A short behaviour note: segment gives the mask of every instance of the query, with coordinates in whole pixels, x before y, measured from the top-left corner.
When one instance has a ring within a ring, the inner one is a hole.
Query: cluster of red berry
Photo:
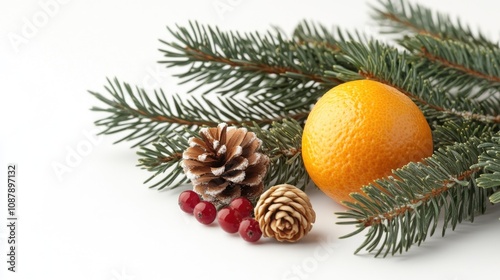
[[[238,232],[243,239],[249,242],[256,242],[261,238],[262,234],[259,224],[255,219],[251,217],[253,212],[253,205],[247,198],[243,197],[235,198],[228,206],[221,208],[218,212],[214,205],[210,202],[201,200],[198,194],[190,190],[186,190],[181,193],[178,200],[181,210],[189,214],[193,214],[200,223],[208,225],[215,221],[216,217],[221,228],[228,233],[234,233]]]

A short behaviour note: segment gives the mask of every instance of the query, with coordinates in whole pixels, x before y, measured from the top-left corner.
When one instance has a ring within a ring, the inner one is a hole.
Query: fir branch
[[[370,79],[381,82],[396,88],[409,97],[421,108],[429,119],[436,118],[443,120],[447,119],[472,120],[484,123],[500,123],[500,116],[496,102],[491,100],[485,100],[481,102],[450,94],[433,85],[428,79],[422,79],[426,69],[419,63],[415,63],[408,53],[399,51],[395,48],[387,46],[377,41],[372,41],[365,44],[357,42],[338,42],[342,51],[338,56],[338,60],[344,60],[360,70],[356,72],[345,68],[338,65],[334,66],[334,71],[327,71],[326,75],[331,75],[343,80]]]
[[[131,141],[136,141],[133,147],[155,141],[160,134],[176,130],[184,126],[190,126],[194,127],[214,123],[209,121],[212,114],[207,113],[207,119],[197,118],[186,119],[181,110],[182,102],[177,96],[173,95],[168,99],[166,95],[161,91],[155,91],[153,99],[146,94],[144,90],[137,88],[133,89],[128,83],[121,83],[115,78],[113,82],[108,79],[108,85],[104,88],[111,97],[111,99],[102,94],[96,92],[88,91],[107,106],[105,107],[92,107],[91,110],[99,112],[104,112],[108,114],[107,116],[94,122],[98,126],[105,127],[101,134],[108,134],[125,133],[127,134],[115,142],[116,143],[126,140]]]
[[[458,88],[458,91],[468,98],[484,98],[484,93],[488,93],[488,96],[499,99],[498,93],[500,89],[500,49],[492,50],[479,46],[471,47],[460,42],[447,40],[442,40],[424,35],[420,35],[403,40],[402,45],[420,57],[428,61],[428,70],[425,77],[438,82],[437,84],[446,91],[450,91],[454,88]]]
[[[440,149],[431,157],[426,159],[424,163],[410,163],[394,172],[394,177],[378,180],[362,189],[364,195],[356,193],[350,195],[355,199],[355,203],[345,202],[349,210],[342,213],[337,213],[339,218],[346,220],[338,224],[354,224],[358,229],[342,238],[357,234],[368,228],[369,230],[364,241],[355,253],[364,248],[369,252],[376,251],[376,256],[401,253],[410,249],[412,245],[424,242],[428,236],[432,236],[437,228],[441,213],[444,214],[442,233],[443,237],[449,225],[454,230],[457,225],[465,220],[473,221],[475,215],[484,213],[487,206],[487,190],[477,187],[475,180],[482,168],[472,166],[478,162],[478,157],[484,150],[477,146],[488,139],[471,138],[467,143],[460,143]]]
[[[262,141],[262,152],[269,156],[271,162],[269,172],[264,180],[266,188],[277,184],[290,184],[304,190],[311,181],[308,174],[305,169],[302,159],[301,153],[302,149],[302,125],[293,119],[285,119],[281,122],[275,122],[268,131],[257,126],[249,127]]]
[[[263,94],[269,96],[279,96],[290,91],[296,96],[311,95],[311,88],[316,94],[304,102],[304,106],[312,105],[323,92],[317,88],[329,88],[342,82],[333,77],[325,77],[324,72],[336,63],[334,54],[322,52],[315,48],[297,43],[293,40],[288,40],[279,32],[275,34],[270,32],[266,34],[254,33],[224,32],[212,27],[191,22],[189,28],[179,27],[175,31],[169,28],[169,32],[177,40],[172,42],[161,40],[167,47],[160,50],[167,59],[160,61],[170,67],[190,66],[184,73],[176,75],[182,79],[182,83],[193,82],[197,85],[190,91],[204,87],[208,87],[203,93],[214,91],[223,95],[242,95],[251,96]],[[310,85],[301,90],[297,91],[297,83]]]
[[[290,109],[286,104],[272,100],[263,100],[257,97],[249,97],[245,99],[218,97],[213,100],[204,96],[199,97],[191,96],[183,99],[177,94],[166,95],[163,90],[155,91],[151,98],[144,90],[137,87],[133,89],[128,83],[120,83],[116,78],[112,83],[108,78],[108,85],[104,87],[111,98],[107,98],[102,94],[90,91],[90,93],[104,103],[106,107],[93,107],[92,111],[107,112],[107,116],[95,122],[96,126],[104,126],[103,134],[127,133],[115,143],[126,141],[137,141],[133,146],[145,145],[158,140],[159,134],[167,137],[185,129],[196,130],[202,126],[214,126],[221,122],[225,122],[231,125],[236,124],[255,124],[263,126],[269,125],[275,121],[285,118],[290,118],[302,121],[306,118],[309,111],[309,107],[297,106]],[[303,99],[297,97],[296,100],[290,101],[288,105],[292,106]]]
[[[492,124],[487,124],[475,122],[467,121],[448,121],[442,124],[436,125],[432,129],[434,144],[434,149],[438,149],[438,148],[465,142],[474,137],[478,138],[487,136],[488,137],[492,137],[500,128],[498,125]]]
[[[380,8],[376,7],[372,7],[374,12],[371,16],[382,26],[382,33],[391,34],[404,35],[410,33],[426,35],[439,39],[447,39],[459,41],[467,44],[473,47],[478,46],[482,46],[494,50],[498,50],[500,45],[487,39],[487,37],[478,31],[474,31],[468,26],[463,24],[459,18],[452,20],[450,16],[445,14],[433,11],[419,4],[412,4],[405,0],[379,0]]]
[[[337,57],[342,51],[338,43],[344,43],[348,41],[353,41],[365,43],[369,42],[369,38],[360,33],[356,32],[355,33],[343,32],[339,28],[329,31],[325,26],[318,23],[303,21],[294,29],[293,35],[296,41],[300,44],[307,45],[317,49],[322,52],[327,52],[331,53]],[[331,67],[339,67],[354,71],[358,70],[355,66],[342,59],[336,59],[336,64],[331,65]],[[339,80],[344,81],[344,80],[339,78]]]
[[[150,188],[157,188],[161,190],[167,187],[170,189],[176,188],[188,182],[188,180],[184,173],[180,164],[182,159],[182,153],[188,146],[188,138],[185,133],[178,133],[173,136],[168,137],[160,136],[159,141],[152,144],[152,147],[145,146],[141,146],[141,150],[136,153],[140,156],[138,166],[151,172],[155,172],[144,183],[150,183]],[[185,132],[189,135],[194,135],[194,133],[189,130]],[[151,183],[156,178],[156,182]]]
[[[326,51],[329,51],[335,54],[339,52],[340,50],[337,44],[339,40],[338,36],[334,36],[334,33],[328,30],[325,26],[318,23],[314,23],[305,21],[301,21],[295,29],[293,33],[293,36],[299,44],[305,45],[307,44],[313,47],[323,49]],[[337,30],[338,34],[340,32]]]
[[[484,169],[484,173],[480,175],[477,181],[478,186],[485,188],[490,188],[495,190],[500,188],[500,134],[497,134],[497,136],[493,138],[491,142],[485,142],[478,146],[486,150],[483,154],[479,156],[479,161],[475,167],[479,167]],[[491,196],[490,197],[490,201],[493,203],[500,203],[500,191],[498,191]]]

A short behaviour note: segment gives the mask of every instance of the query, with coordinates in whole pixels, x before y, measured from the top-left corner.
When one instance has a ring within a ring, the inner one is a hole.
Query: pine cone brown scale
[[[251,132],[244,128],[229,127],[223,123],[216,127],[200,129],[200,138],[192,137],[189,141],[189,147],[184,151],[182,165],[184,172],[191,181],[194,191],[201,195],[204,200],[210,201],[218,206],[229,204],[232,199],[242,196],[253,199],[259,196],[263,189],[263,180],[267,172],[269,161],[267,156],[258,152],[262,141],[256,137],[255,133]]]
[[[273,237],[279,241],[295,242],[301,239],[311,230],[316,217],[315,213],[308,197],[304,192],[294,186],[287,184],[272,186],[265,192],[261,196],[254,210],[255,218],[258,222],[264,236],[269,237]]]

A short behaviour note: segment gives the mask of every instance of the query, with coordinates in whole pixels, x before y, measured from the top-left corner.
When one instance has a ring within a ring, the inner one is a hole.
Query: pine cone
[[[258,221],[264,236],[269,237],[273,237],[277,240],[283,242],[283,241],[294,242],[298,241],[302,238],[312,229],[312,225],[315,221],[316,215],[308,197],[304,192],[294,186],[286,184],[278,185],[272,187],[262,194],[254,209],[255,219]]]
[[[185,173],[190,180],[194,187],[194,191],[201,195],[204,200],[212,202],[217,206],[228,204],[236,197],[244,196],[252,200],[256,198],[263,192],[263,180],[267,172],[269,159],[266,155],[257,152],[261,145],[261,140],[256,137],[255,133],[249,132],[244,128],[229,127],[224,123],[212,128],[204,128],[200,130],[200,138],[193,137],[189,139],[189,147],[184,151],[182,165]]]

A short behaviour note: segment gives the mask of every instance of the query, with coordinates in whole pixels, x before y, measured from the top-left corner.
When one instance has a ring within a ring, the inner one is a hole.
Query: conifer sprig
[[[379,5],[371,7],[373,11],[372,17],[379,25],[382,29],[382,33],[391,34],[396,34],[400,39],[405,35],[418,34],[427,35],[438,39],[453,40],[459,41],[467,44],[473,47],[480,46],[486,47],[492,49],[499,49],[499,42],[493,42],[479,31],[473,31],[472,28],[462,23],[459,18],[453,20],[449,15],[437,12],[418,4],[403,0],[379,0]]]
[[[96,126],[104,126],[103,134],[112,134],[121,133],[125,134],[117,143],[125,140],[135,142],[134,147],[151,143],[157,141],[160,136],[169,137],[187,129],[195,131],[202,126],[215,126],[222,121],[232,125],[251,125],[268,126],[274,122],[286,118],[302,121],[306,118],[309,111],[308,107],[290,108],[293,103],[287,104],[279,103],[272,100],[263,100],[259,97],[237,98],[230,98],[222,96],[215,96],[216,102],[205,96],[188,96],[184,98],[177,94],[167,94],[162,89],[156,90],[151,94],[138,87],[134,88],[126,83],[122,83],[115,78],[113,82],[108,79],[108,84],[105,89],[111,98],[99,93],[91,91],[89,92],[104,103],[106,107],[93,107],[91,110],[108,113],[105,117],[95,122]]]
[[[304,190],[311,181],[304,167],[301,154],[302,152],[302,125],[298,122],[292,119],[284,119],[283,121],[274,123],[269,130],[256,126],[250,128],[262,141],[262,152],[268,155],[271,161],[270,167],[265,181],[267,188],[277,184],[290,184]]]
[[[165,56],[164,60],[159,61],[169,67],[175,67],[188,66],[186,71],[177,75],[183,83],[191,82],[195,85],[192,91],[204,87],[204,93],[213,91],[223,95],[233,96],[238,94],[247,96],[264,95],[275,99],[291,90],[295,97],[302,96],[302,103],[307,106],[315,102],[319,96],[313,93],[324,93],[316,88],[325,86],[329,88],[342,82],[333,77],[326,77],[323,71],[328,70],[337,62],[333,54],[322,52],[317,49],[286,38],[278,31],[261,34],[256,32],[252,33],[226,32],[210,26],[206,26],[191,22],[187,28],[178,26],[174,29],[168,29],[175,41],[160,40],[166,46],[160,50]],[[307,101],[303,97],[310,97]]]
[[[320,23],[315,23],[306,21],[302,21],[295,29],[293,33],[293,36],[299,44],[304,45],[308,44],[316,48],[331,52],[335,54],[339,52],[340,50],[337,44],[340,38],[333,32]],[[337,33],[340,33],[340,30],[337,30]]]
[[[491,142],[482,143],[479,147],[487,150],[479,156],[479,162],[475,167],[484,169],[484,173],[480,175],[477,181],[478,186],[489,189],[496,190],[500,188],[500,133],[497,133],[496,137],[493,138]],[[493,203],[500,203],[500,191],[497,192],[490,196],[490,201]]]
[[[137,153],[139,157],[138,167],[154,173],[143,183],[148,184],[150,188],[157,188],[161,190],[165,188],[174,189],[184,184],[189,182],[181,167],[182,153],[189,147],[187,135],[195,136],[197,133],[188,130],[183,133],[177,133],[171,137],[160,136],[158,141],[146,146],[141,146],[141,149]]]
[[[498,126],[494,124],[485,124],[476,122],[468,121],[448,121],[444,123],[439,125],[435,125],[433,130],[434,148],[437,149],[439,148],[453,145],[457,143],[463,143],[467,141],[472,138],[478,138],[486,136],[493,136],[494,132],[499,130]]]
[[[492,99],[500,100],[500,96],[496,96],[496,92],[500,91],[500,49],[493,50],[480,46],[472,47],[461,42],[449,40],[442,40],[426,35],[419,35],[407,38],[400,43],[419,57],[416,61],[421,61],[421,58],[428,61],[426,71],[423,76],[424,79],[430,79],[447,92],[453,91],[462,96],[475,99],[485,99],[485,94]],[[500,112],[500,104],[497,103],[497,107]]]

